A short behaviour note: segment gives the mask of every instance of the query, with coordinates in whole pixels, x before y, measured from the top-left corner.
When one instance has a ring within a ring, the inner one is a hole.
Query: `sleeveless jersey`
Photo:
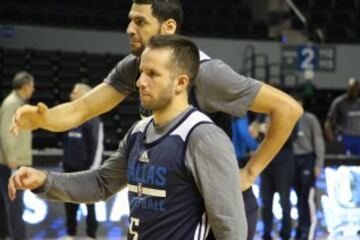
[[[132,129],[128,139],[128,182],[130,214],[130,224],[129,228],[128,239],[139,240],[165,240],[169,239],[173,240],[214,239],[211,233],[207,218],[203,199],[196,186],[194,179],[185,166],[185,153],[188,140],[190,135],[194,128],[200,124],[212,124],[211,120],[205,115],[194,109],[186,114],[176,125],[160,138],[153,142],[149,143],[146,142],[146,132],[149,125],[154,123],[152,118],[147,118],[141,121]]]

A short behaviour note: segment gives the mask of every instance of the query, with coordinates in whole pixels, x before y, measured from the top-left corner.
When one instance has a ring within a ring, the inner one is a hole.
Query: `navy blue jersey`
[[[138,123],[131,132],[128,139],[128,183],[130,211],[130,224],[128,238],[133,239],[167,240],[168,239],[174,240],[213,239],[207,219],[203,198],[197,188],[193,178],[185,166],[185,152],[187,144],[187,140],[193,129],[200,124],[212,124],[211,120],[203,114],[195,110],[188,112],[167,134],[151,143],[146,142],[146,131],[148,126],[153,123],[151,118],[146,119]]]
[[[94,169],[99,167],[102,161],[103,151],[103,125],[99,118],[96,117],[81,125],[80,126],[70,130],[64,134],[63,139],[64,153],[64,157],[63,166],[66,172],[78,171],[90,169]]]

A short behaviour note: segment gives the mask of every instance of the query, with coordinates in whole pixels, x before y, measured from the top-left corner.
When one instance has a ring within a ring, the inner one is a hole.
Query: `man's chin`
[[[142,108],[146,110],[151,111],[153,110],[153,108],[151,104],[144,103],[142,102],[141,104]]]
[[[131,53],[136,56],[140,57],[144,49],[145,48],[131,48]]]

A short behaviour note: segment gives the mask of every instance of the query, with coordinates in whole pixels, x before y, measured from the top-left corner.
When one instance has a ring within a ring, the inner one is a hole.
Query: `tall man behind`
[[[360,155],[360,104],[359,91],[360,85],[359,80],[354,78],[350,78],[348,82],[347,93],[343,94],[335,99],[331,105],[328,113],[327,118],[325,125],[325,132],[327,137],[329,141],[334,141],[336,136],[337,135],[341,135],[346,154],[355,155]]]
[[[262,216],[264,223],[264,229],[263,240],[272,240],[273,220],[273,201],[275,192],[278,192],[280,199],[280,203],[282,211],[281,228],[279,234],[282,240],[289,240],[291,237],[291,229],[292,225],[291,214],[291,209],[290,194],[295,172],[295,163],[293,147],[293,142],[296,138],[298,128],[295,127],[287,141],[272,161],[261,174],[260,193],[263,205],[262,212]],[[267,117],[265,122],[268,122]]]
[[[296,236],[296,240],[301,240],[314,239],[316,223],[315,187],[315,182],[320,173],[323,166],[325,154],[325,146],[321,126],[316,116],[309,112],[305,111],[305,112],[298,122],[298,128],[297,137],[293,143],[295,158],[295,170],[294,187],[298,200],[297,207],[299,215]],[[298,96],[297,99],[301,105],[303,104],[302,99]]]
[[[302,113],[301,107],[292,99],[284,93],[258,81],[238,74],[229,66],[219,59],[212,59],[204,53],[200,53],[201,62],[199,72],[190,91],[191,103],[210,116],[225,131],[231,129],[231,115],[238,116],[243,116],[247,110],[269,114],[271,120],[268,132],[259,148],[252,156],[245,166],[241,166],[240,174],[242,179],[241,186],[243,192],[249,228],[249,239],[253,239],[255,231],[257,218],[257,203],[251,187],[256,178],[276,154],[288,137],[294,125]],[[42,128],[52,131],[64,131],[80,124],[93,117],[109,111],[120,103],[130,94],[136,91],[135,83],[139,74],[138,69],[141,53],[152,36],[174,34],[180,31],[183,18],[183,11],[179,0],[134,0],[129,15],[130,22],[127,29],[130,45],[131,53],[116,65],[103,82],[83,97],[73,102],[60,105],[50,109],[43,104],[36,106],[27,106],[18,111],[14,124],[14,131],[21,128],[30,129]]]
[[[91,169],[97,169],[101,164],[103,152],[103,125],[97,116],[78,127],[70,130],[64,137],[64,156],[63,167],[65,172],[74,172]],[[67,232],[68,237],[64,239],[71,239],[76,235],[77,225],[77,211],[80,204],[65,203]],[[88,237],[92,238],[96,238],[96,234],[98,225],[96,218],[95,208],[95,204],[87,204],[87,219],[86,221],[87,225],[86,232]],[[77,83],[74,87],[70,95],[70,100],[73,101],[81,97],[91,90],[91,87],[83,83]]]
[[[18,108],[24,105],[31,97],[34,91],[34,80],[32,75],[26,72],[19,72],[14,76],[12,84],[13,91],[6,97],[1,106],[0,111],[0,190],[2,201],[5,206],[0,206],[2,214],[0,214],[0,239],[11,236],[11,239],[25,239],[26,237],[25,224],[22,218],[24,208],[23,203],[23,192],[19,191],[19,196],[15,202],[9,202],[7,187],[11,171],[16,169],[21,166],[32,166],[32,157],[31,132],[27,130],[21,130],[17,136],[12,135],[9,131],[12,121],[13,116]]]
[[[97,170],[74,173],[47,173],[30,168],[22,168],[10,179],[9,190],[11,198],[15,197],[16,189],[28,188],[43,191],[46,198],[66,201],[91,202],[105,199],[116,193],[127,183],[129,192],[130,220],[128,239],[185,240],[201,239],[244,240],[247,235],[247,226],[243,200],[239,184],[240,180],[234,149],[230,140],[223,131],[219,128],[205,115],[188,104],[188,88],[196,75],[199,65],[199,53],[197,47],[190,41],[179,36],[167,35],[153,38],[142,54],[140,66],[141,74],[136,84],[139,89],[142,107],[153,111],[153,116],[134,124],[120,143],[117,152]]]

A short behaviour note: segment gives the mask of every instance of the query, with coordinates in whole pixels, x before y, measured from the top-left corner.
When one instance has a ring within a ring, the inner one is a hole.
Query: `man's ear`
[[[187,91],[187,88],[189,84],[189,77],[187,75],[183,74],[181,75],[179,75],[177,79],[175,89],[175,93],[178,94],[184,91]]]
[[[162,24],[161,30],[161,34],[175,34],[177,26],[177,24],[175,20],[173,19],[169,19],[167,20],[163,23]]]

